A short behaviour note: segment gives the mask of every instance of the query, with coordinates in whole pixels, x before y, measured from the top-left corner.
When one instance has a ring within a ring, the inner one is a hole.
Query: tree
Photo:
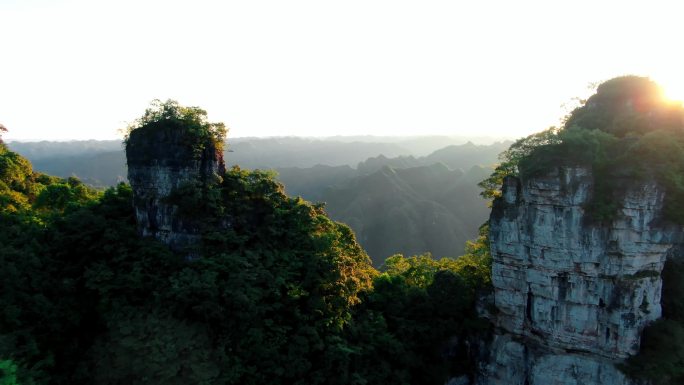
[[[579,128],[589,130],[601,130],[612,134],[620,138],[632,135],[642,135],[653,130],[677,130],[681,129],[683,113],[680,103],[670,101],[665,98],[662,88],[656,83],[647,77],[632,76],[623,76],[606,81],[598,86],[595,94],[588,99],[585,104],[572,111],[564,123],[565,129]]]
[[[2,134],[8,131],[6,127],[2,124],[0,122],[0,144],[3,144],[2,138]]]
[[[499,197],[501,193],[500,189],[506,176],[513,175],[518,175],[520,162],[527,157],[536,149],[542,146],[552,145],[560,143],[559,130],[557,127],[551,127],[546,130],[528,136],[517,140],[505,151],[499,155],[500,163],[489,177],[478,184],[483,190],[480,194],[487,199],[493,199]]]
[[[199,107],[193,106],[188,107],[180,105],[177,101],[169,99],[163,102],[158,99],[154,99],[151,103],[142,116],[134,121],[127,127],[125,140],[126,144],[132,133],[137,130],[148,130],[153,132],[161,127],[168,126],[177,126],[190,133],[196,145],[204,145],[204,140],[209,140],[213,141],[218,151],[222,151],[224,141],[228,130],[223,122],[219,122],[213,123],[208,121],[207,112]]]

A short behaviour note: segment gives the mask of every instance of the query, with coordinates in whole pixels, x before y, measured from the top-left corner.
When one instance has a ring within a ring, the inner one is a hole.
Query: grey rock
[[[201,219],[186,215],[179,215],[179,207],[168,198],[179,193],[179,189],[187,185],[195,186],[200,189],[219,181],[219,176],[226,171],[222,154],[211,140],[199,144],[183,127],[151,127],[150,129],[142,128],[132,131],[126,145],[126,153],[128,165],[128,176],[134,195],[134,205],[139,232],[143,236],[150,236],[158,239],[176,251],[186,252],[191,257],[199,238],[199,228]]]
[[[593,178],[590,170],[582,167],[559,167],[549,174],[527,180],[510,177],[504,181],[502,198],[495,201],[490,220],[490,245],[493,258],[492,277],[496,314],[492,319],[498,331],[490,347],[490,355],[476,383],[483,385],[514,384],[544,385],[595,384],[622,385],[635,384],[617,369],[615,365],[639,351],[641,333],[645,326],[661,316],[661,271],[671,250],[683,241],[681,227],[666,224],[660,219],[665,193],[655,182],[635,183],[625,194],[620,204],[619,215],[610,223],[594,224],[585,211],[593,190]]]

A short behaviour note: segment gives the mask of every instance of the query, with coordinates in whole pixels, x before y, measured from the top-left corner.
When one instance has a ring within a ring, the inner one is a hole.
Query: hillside
[[[344,184],[327,189],[322,195],[322,199],[331,218],[347,224],[356,232],[359,241],[373,259],[374,264],[379,265],[387,257],[393,254],[415,255],[430,252],[436,257],[455,256],[461,253],[465,242],[476,237],[479,226],[484,223],[489,211],[486,203],[479,195],[477,183],[490,173],[491,169],[474,166],[465,173],[459,169],[453,171],[440,162],[429,166],[414,167],[404,169],[385,167],[371,174],[355,177]]]
[[[99,192],[89,189],[75,178],[63,179],[34,172],[29,161],[0,144],[0,303],[0,381],[4,384],[67,385],[174,384],[362,384],[389,383],[442,384],[452,376],[472,373],[474,364],[465,341],[489,330],[475,312],[476,293],[488,284],[488,267],[484,239],[470,245],[471,252],[457,260],[395,257],[387,261],[384,274],[374,269],[350,228],[330,220],[319,206],[285,195],[281,187],[267,172],[223,169],[220,148],[221,125],[206,122],[205,111],[170,101],[153,105],[130,134],[126,144],[131,186],[124,184]]]

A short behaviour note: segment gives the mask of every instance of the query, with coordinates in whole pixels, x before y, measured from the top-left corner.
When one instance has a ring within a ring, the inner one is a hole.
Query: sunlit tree
[[[3,143],[2,138],[2,134],[8,131],[6,127],[2,124],[0,122],[0,144],[2,144]]]

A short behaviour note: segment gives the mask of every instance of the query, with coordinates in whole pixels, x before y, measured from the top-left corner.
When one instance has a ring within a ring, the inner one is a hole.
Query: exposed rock
[[[169,198],[182,187],[190,185],[201,188],[216,182],[225,169],[222,154],[213,141],[208,139],[203,143],[197,143],[197,139],[182,126],[170,124],[139,128],[131,132],[126,144],[126,151],[128,167],[128,178],[134,193],[134,204],[139,231],[142,235],[155,237],[177,251],[185,251],[198,241],[198,223],[190,217],[179,215],[178,208]]]
[[[646,325],[661,316],[661,271],[674,246],[682,242],[681,227],[666,224],[660,218],[664,197],[664,191],[652,182],[635,184],[625,192],[617,218],[608,224],[592,223],[584,208],[591,199],[593,188],[593,177],[589,169],[581,167],[559,167],[547,175],[526,180],[510,177],[505,180],[502,197],[495,201],[490,220],[490,237],[493,260],[492,275],[495,305],[498,313],[492,318],[498,331],[491,346],[490,359],[484,365],[478,384],[496,385],[635,384],[617,369],[616,365],[639,350],[641,332]]]

